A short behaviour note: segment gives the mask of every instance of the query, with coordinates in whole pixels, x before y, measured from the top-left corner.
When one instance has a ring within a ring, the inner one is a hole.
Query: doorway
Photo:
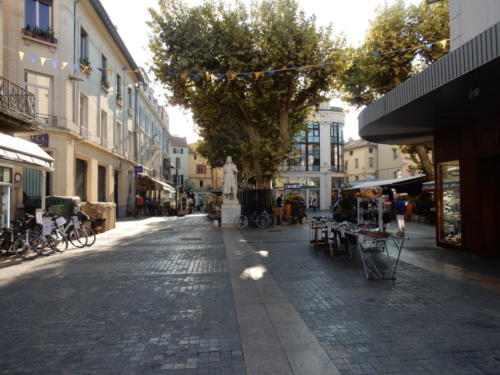
[[[11,207],[11,188],[10,184],[2,183],[0,181],[0,228],[10,227]]]

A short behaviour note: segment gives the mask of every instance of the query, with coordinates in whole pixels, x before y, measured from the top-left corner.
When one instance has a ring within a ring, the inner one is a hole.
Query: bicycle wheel
[[[50,236],[46,236],[50,246],[55,250],[59,252],[64,252],[68,247],[68,240],[66,237],[62,236],[60,232],[56,230],[52,232]]]
[[[34,235],[29,235],[23,234],[16,239],[13,244],[12,249],[15,254],[19,257],[25,260],[35,259],[41,253],[41,249],[37,249],[37,246],[42,246],[43,241],[37,236],[39,238],[29,238]]]
[[[237,223],[239,228],[246,228],[248,225],[248,218],[244,215],[239,215],[241,216],[237,217]]]
[[[85,233],[82,229],[78,229],[72,228],[69,233],[68,238],[72,245],[78,248],[82,248],[86,246],[87,242],[87,237]]]
[[[262,215],[258,215],[256,219],[256,224],[258,228],[264,228],[268,226],[269,225],[269,221],[267,217],[268,216]]]
[[[94,230],[90,227],[86,226],[83,226],[82,228],[85,233],[87,237],[87,241],[86,246],[90,247],[91,246],[95,243],[96,239],[96,235]]]

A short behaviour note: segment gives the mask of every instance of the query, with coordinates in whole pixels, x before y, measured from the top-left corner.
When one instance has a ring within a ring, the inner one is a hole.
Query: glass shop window
[[[458,160],[453,162],[439,163],[438,177],[441,190],[441,197],[440,195],[441,204],[439,216],[440,223],[439,238],[440,242],[460,246],[461,244],[461,223],[460,200],[460,168]]]

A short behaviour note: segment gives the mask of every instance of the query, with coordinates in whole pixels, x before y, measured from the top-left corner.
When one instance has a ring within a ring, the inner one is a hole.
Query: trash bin
[[[74,215],[74,210],[75,206],[79,206],[81,202],[79,196],[47,196],[46,199],[46,209],[48,213],[51,213],[68,218]]]

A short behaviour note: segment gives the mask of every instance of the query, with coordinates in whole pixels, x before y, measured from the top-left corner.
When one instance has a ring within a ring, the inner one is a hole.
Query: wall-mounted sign
[[[139,173],[143,173],[144,171],[144,167],[142,166],[134,166],[134,170],[136,174]]]
[[[31,135],[31,141],[41,147],[49,147],[49,134],[39,134],[35,135]]]
[[[23,180],[22,174],[18,172],[16,172],[13,177],[14,183],[18,184],[22,182]]]
[[[284,188],[287,189],[299,189],[303,186],[302,185],[301,183],[286,183],[288,184],[284,184]]]

